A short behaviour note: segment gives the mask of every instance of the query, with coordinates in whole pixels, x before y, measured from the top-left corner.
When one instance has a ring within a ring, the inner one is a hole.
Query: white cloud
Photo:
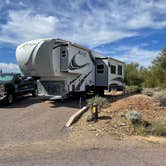
[[[26,9],[22,10],[13,10],[9,11],[9,18],[6,24],[0,25],[0,37],[1,35],[0,41],[3,42],[13,43],[17,44],[24,41],[39,38],[55,37],[62,38],[93,47],[100,44],[107,43],[122,39],[127,37],[131,37],[139,34],[139,29],[144,28],[162,28],[166,26],[166,20],[155,18],[160,14],[166,14],[166,1],[162,0],[155,1],[139,0],[130,0],[124,3],[119,0],[107,1],[95,0],[97,1],[85,0],[67,0],[66,3],[56,3],[56,1],[50,0],[46,2],[42,0],[39,0],[38,6],[36,9],[33,5],[35,4],[26,4],[26,1],[19,1],[18,5],[26,7]],[[82,6],[87,6],[86,9]],[[25,6],[30,6],[28,8]],[[47,8],[44,7],[47,5]]]
[[[53,34],[56,27],[56,22],[57,24],[58,20],[56,17],[42,15],[38,14],[34,14],[33,11],[29,10],[22,10],[20,11],[10,11],[9,14],[9,19],[7,23],[7,24],[2,25],[1,28],[2,29],[0,33],[1,36],[0,41],[2,42],[13,43],[17,44],[24,41],[38,38],[51,36]]]
[[[19,72],[19,68],[17,64],[9,63],[0,63],[0,71],[2,69],[3,72]]]
[[[129,32],[128,30],[112,29],[106,24],[107,20],[103,15],[97,14],[97,10],[93,14],[87,13],[84,14],[80,17],[71,15],[69,20],[58,19],[56,16],[48,16],[39,14],[35,14],[34,10],[21,10],[17,11],[9,11],[9,19],[7,23],[1,26],[1,30],[0,34],[1,36],[0,41],[10,43],[17,44],[22,42],[39,38],[57,37],[69,40],[90,46],[94,46],[105,43],[115,41],[126,37],[130,37],[138,34],[135,32]],[[67,13],[63,12],[63,15],[67,16]]]
[[[39,38],[46,38],[50,37],[55,38],[60,38],[76,42],[88,46],[92,48],[101,44],[108,43],[129,37],[142,35],[141,28],[157,29],[166,28],[166,22],[165,18],[166,14],[166,0],[130,0],[126,1],[118,0],[107,1],[99,0],[91,1],[93,0],[66,0],[65,4],[60,1],[52,0],[44,1],[46,0],[39,0],[39,1],[36,7],[35,3],[31,4],[26,1],[20,1],[19,5],[23,7],[23,10],[17,9],[19,10],[14,9],[9,11],[7,19],[5,23],[0,23],[0,42],[4,42],[11,43],[16,45],[22,42]],[[131,48],[123,48],[124,56],[120,56],[126,61],[137,61],[146,66],[149,65],[153,58],[157,55],[158,51],[152,51],[143,49],[139,46]],[[13,3],[15,2],[11,1],[9,2]],[[0,4],[0,10],[1,8],[1,2]]]
[[[122,55],[118,57],[114,56],[115,57],[127,63],[136,62],[137,62],[142,66],[146,66],[144,67],[150,66],[152,61],[158,56],[160,51],[153,50],[149,50],[143,49],[137,46],[133,47],[126,47],[126,50],[123,55]]]

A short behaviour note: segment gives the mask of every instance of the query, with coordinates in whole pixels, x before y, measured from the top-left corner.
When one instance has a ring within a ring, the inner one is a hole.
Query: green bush
[[[107,105],[108,103],[107,99],[103,97],[97,96],[94,97],[87,100],[88,105],[91,106],[94,104],[92,103],[96,103],[99,107],[103,107]]]
[[[127,86],[125,87],[126,93],[137,93],[141,92],[142,88],[138,86]]]
[[[135,134],[140,135],[149,135],[160,136],[164,136],[165,138],[166,134],[166,122],[158,121],[150,123],[147,122],[142,120],[142,122],[140,123],[133,123],[134,131]]]
[[[166,106],[166,91],[162,91],[164,92],[155,92],[154,96],[153,97],[155,101],[159,102],[161,106]]]
[[[150,133],[150,134],[158,136],[166,136],[166,122],[154,122],[152,123],[152,127]]]

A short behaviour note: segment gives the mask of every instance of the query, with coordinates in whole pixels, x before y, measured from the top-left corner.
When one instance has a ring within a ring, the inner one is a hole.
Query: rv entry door
[[[96,86],[103,86],[101,87],[105,86],[108,86],[108,59],[104,58],[96,58],[95,74],[95,82]]]

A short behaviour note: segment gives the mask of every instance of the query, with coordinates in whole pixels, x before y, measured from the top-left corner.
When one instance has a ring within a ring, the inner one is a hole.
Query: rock
[[[121,123],[117,125],[121,126],[126,126],[128,124],[124,123]]]

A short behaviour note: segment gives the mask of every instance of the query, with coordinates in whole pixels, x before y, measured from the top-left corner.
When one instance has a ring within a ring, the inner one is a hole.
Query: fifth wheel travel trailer
[[[21,71],[25,75],[27,75],[36,78],[38,81],[37,85],[38,89],[38,94],[41,96],[45,96],[56,99],[65,98],[69,96],[82,93],[86,93],[91,91],[100,95],[104,94],[104,90],[119,89],[124,90],[124,63],[118,60],[114,59],[110,57],[106,57],[102,55],[91,50],[74,43],[67,41],[59,39],[40,39],[26,42],[17,47],[16,54],[17,61]]]

